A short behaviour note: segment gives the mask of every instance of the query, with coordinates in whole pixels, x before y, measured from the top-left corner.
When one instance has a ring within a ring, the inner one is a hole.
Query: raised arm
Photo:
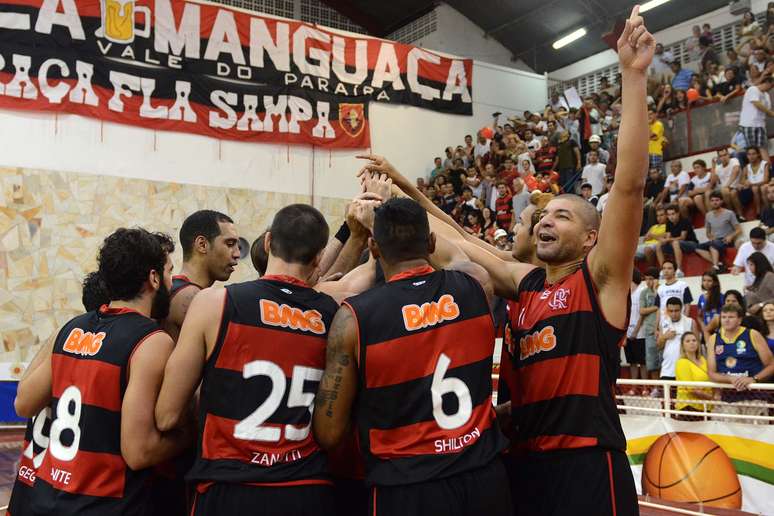
[[[632,274],[634,256],[639,237],[644,202],[643,195],[648,166],[648,143],[649,135],[646,97],[647,69],[651,62],[655,47],[655,40],[645,27],[642,17],[638,15],[639,6],[635,6],[618,41],[618,50],[622,79],[623,112],[618,142],[618,161],[615,174],[615,178],[602,219],[597,245],[591,252],[589,259],[590,270],[600,290],[603,307],[612,305],[604,302],[606,286],[613,286],[614,304],[620,304],[619,293],[629,290]]]

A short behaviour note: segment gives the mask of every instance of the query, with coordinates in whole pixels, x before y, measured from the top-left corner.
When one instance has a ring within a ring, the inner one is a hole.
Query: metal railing
[[[679,417],[708,420],[723,420],[728,422],[762,424],[774,424],[774,384],[751,384],[748,391],[737,391],[732,385],[709,382],[695,382],[660,380],[642,380],[618,379],[616,397],[618,410],[623,414],[634,415],[654,415],[668,418]],[[679,386],[694,389],[711,389],[716,396],[712,399],[677,398],[676,390]],[[675,408],[677,404],[683,405],[698,406],[703,410],[688,410]]]

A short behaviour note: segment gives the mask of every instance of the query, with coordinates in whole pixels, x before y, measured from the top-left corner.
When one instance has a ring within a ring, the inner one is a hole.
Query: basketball
[[[740,509],[742,505],[742,495],[740,483],[733,465],[724,451],[711,439],[701,434],[686,432],[666,434],[657,439],[648,451],[643,465],[642,482],[643,493],[669,501],[695,503],[731,509]]]
[[[487,139],[492,139],[494,135],[494,130],[490,127],[483,127],[479,132],[480,135]]]
[[[686,92],[686,96],[689,102],[693,102],[699,98],[699,94],[697,90],[694,88],[689,88]]]

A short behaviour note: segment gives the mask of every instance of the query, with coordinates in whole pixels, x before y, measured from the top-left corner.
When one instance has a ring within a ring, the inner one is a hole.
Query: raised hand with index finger
[[[645,72],[651,63],[653,58],[656,44],[655,39],[645,26],[643,17],[639,13],[639,5],[635,5],[630,16],[626,21],[625,27],[617,43],[620,67],[622,72],[628,70]]]

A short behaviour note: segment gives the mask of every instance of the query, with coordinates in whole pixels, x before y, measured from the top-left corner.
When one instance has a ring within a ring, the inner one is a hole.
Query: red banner
[[[196,133],[219,138],[261,142],[304,143],[333,148],[360,148],[369,147],[368,106],[370,101],[408,104],[450,113],[472,114],[472,61],[446,58],[417,47],[370,38],[349,37],[301,22],[265,17],[210,4],[165,0],[0,0],[0,107],[66,112],[155,129]]]

